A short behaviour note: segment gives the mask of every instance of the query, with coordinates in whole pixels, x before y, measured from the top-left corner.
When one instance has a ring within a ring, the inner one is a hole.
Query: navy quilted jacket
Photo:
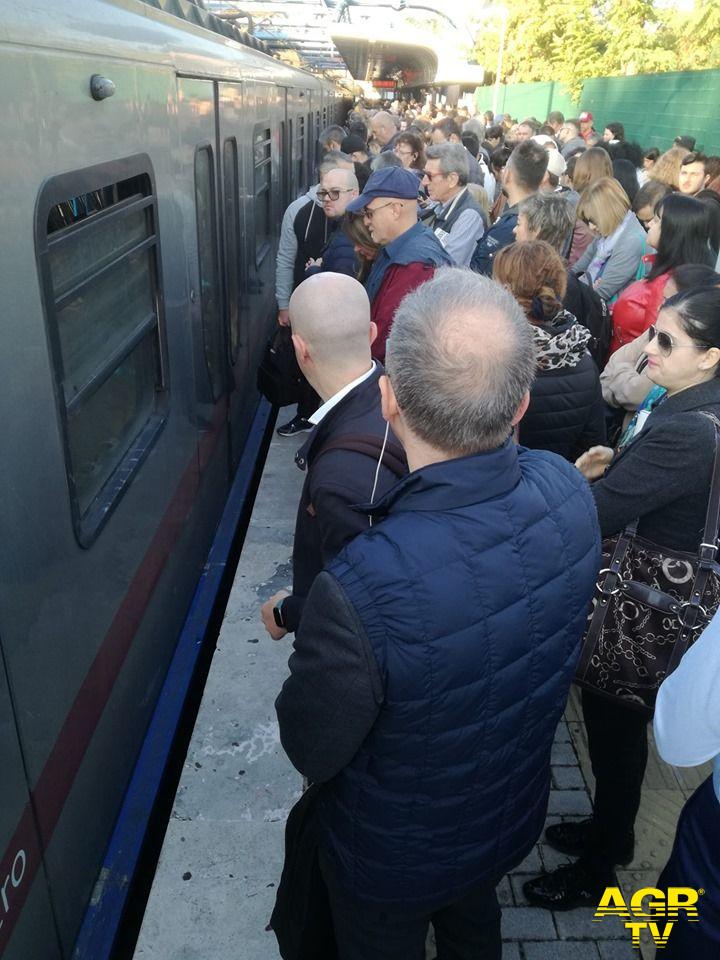
[[[383,521],[353,541],[319,577],[310,592],[290,662],[291,674],[277,702],[282,742],[295,765],[313,779],[323,781],[321,816],[323,849],[340,888],[350,897],[402,907],[432,908],[450,902],[479,882],[498,879],[526,856],[541,831],[548,802],[552,736],[565,705],[600,557],[597,516],[588,486],[576,470],[556,455],[519,448],[509,441],[498,450],[423,467],[395,485],[374,510]]]

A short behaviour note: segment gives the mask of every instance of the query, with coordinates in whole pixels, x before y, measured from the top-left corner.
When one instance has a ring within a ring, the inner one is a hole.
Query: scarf
[[[648,418],[652,412],[666,397],[666,389],[656,385],[651,389],[642,402],[621,437],[618,444],[618,450],[622,449],[626,446],[641,432]]]
[[[554,370],[574,367],[579,363],[586,351],[587,345],[592,336],[589,330],[577,322],[569,312],[561,311],[551,322],[541,326],[533,325],[532,329],[537,351],[537,362],[538,370]],[[568,322],[572,324],[559,332],[554,332],[552,328]]]

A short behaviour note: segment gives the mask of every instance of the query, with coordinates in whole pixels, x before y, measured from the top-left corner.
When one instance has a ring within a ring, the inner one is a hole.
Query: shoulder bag
[[[708,414],[703,414],[713,421],[715,428],[715,458],[704,531],[698,554],[672,550],[637,536],[638,520],[631,524],[619,535],[603,542],[603,565],[588,618],[589,622],[575,678],[580,686],[651,715],[660,684],[678,665],[683,655],[708,623],[720,604],[720,567],[717,562],[720,507],[720,421]]]
[[[291,337],[291,330],[289,326],[280,326],[268,342],[257,372],[257,386],[260,393],[275,406],[281,407],[297,403],[300,398],[301,373],[297,363]]]

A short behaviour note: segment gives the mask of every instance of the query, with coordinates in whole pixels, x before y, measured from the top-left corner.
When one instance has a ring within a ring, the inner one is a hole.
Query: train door
[[[198,462],[204,495],[215,503],[228,483],[228,465],[227,416],[229,377],[225,315],[225,295],[222,271],[220,226],[221,192],[220,167],[216,129],[216,86],[213,81],[178,77],[178,101],[180,138],[178,175],[187,187],[181,193],[192,201],[183,218],[184,225],[189,297],[188,310],[193,336],[195,384],[195,411],[198,440]]]
[[[244,93],[242,83],[218,83],[218,133],[222,211],[221,219],[224,256],[224,282],[226,294],[226,337],[228,365],[231,371],[231,392],[229,400],[230,462],[231,471],[236,467],[242,452],[252,416],[252,408],[256,399],[254,372],[251,368],[250,305],[248,294],[249,266],[245,251],[244,197],[246,193],[243,155],[247,150],[247,123],[244,117]]]
[[[284,118],[284,99],[277,88],[263,83],[243,81],[242,137],[243,201],[244,225],[242,251],[246,272],[247,333],[249,376],[253,379],[268,337],[274,328],[277,311],[275,296],[275,263],[280,222],[284,209],[280,195],[280,123]]]

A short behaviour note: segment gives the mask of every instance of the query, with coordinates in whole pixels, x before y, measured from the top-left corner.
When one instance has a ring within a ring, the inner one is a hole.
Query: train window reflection
[[[141,173],[111,181],[110,169],[136,165],[129,160],[56,178],[44,187],[38,206],[39,223],[45,230],[38,238],[39,257],[43,275],[49,334],[66,448],[66,463],[76,535],[82,546],[88,546],[100,530],[165,421],[166,392],[161,355],[159,258],[155,199],[150,173]]]
[[[213,400],[217,400],[222,393],[223,379],[223,339],[221,325],[221,294],[217,244],[217,224],[215,204],[213,153],[210,146],[199,147],[195,156],[195,192],[197,223],[199,272],[200,278],[203,347],[207,372]]]
[[[253,183],[254,203],[255,249],[256,266],[259,267],[262,261],[270,249],[271,197],[271,133],[270,129],[261,124],[254,127],[253,144],[254,168]]]
[[[305,178],[305,166],[306,162],[305,149],[305,119],[303,115],[299,115],[297,119],[295,148],[294,157],[295,170],[294,181],[295,188],[298,195],[307,188],[307,184]]]
[[[238,355],[240,335],[240,240],[238,174],[238,158],[237,141],[235,137],[224,140],[223,153],[225,253],[229,341],[231,362],[234,363]]]

